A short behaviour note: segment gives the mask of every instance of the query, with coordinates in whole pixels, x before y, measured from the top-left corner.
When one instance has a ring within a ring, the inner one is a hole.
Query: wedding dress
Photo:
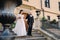
[[[27,33],[26,32],[25,24],[24,19],[24,15],[20,14],[18,14],[17,17],[18,18],[16,24],[15,28],[13,30],[17,35],[18,36],[26,36]],[[19,18],[20,16],[20,20]]]

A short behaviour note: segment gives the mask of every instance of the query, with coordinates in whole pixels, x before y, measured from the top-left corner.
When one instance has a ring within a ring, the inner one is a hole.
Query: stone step
[[[36,30],[32,31],[32,36],[21,37],[14,39],[17,40],[47,40],[44,36],[40,34],[41,33],[37,31],[39,30]]]
[[[37,37],[44,37],[44,36],[40,34],[41,33],[37,31],[33,31],[32,34],[32,36]]]
[[[45,37],[43,35],[37,34],[32,34],[33,37]]]
[[[17,38],[14,40],[46,40],[46,38],[44,37],[31,37],[27,38]]]
[[[23,37],[19,36],[21,37],[16,37],[15,40],[46,40],[46,39],[43,35],[39,34],[41,33],[37,31],[39,30],[36,30],[32,31],[32,36],[21,36]]]

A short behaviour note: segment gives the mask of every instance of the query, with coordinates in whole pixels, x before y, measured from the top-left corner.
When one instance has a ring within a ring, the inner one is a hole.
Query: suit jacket
[[[28,19],[28,24],[31,23],[29,24],[33,24],[34,20],[33,16],[30,16],[30,14],[27,14],[29,15],[25,18]]]

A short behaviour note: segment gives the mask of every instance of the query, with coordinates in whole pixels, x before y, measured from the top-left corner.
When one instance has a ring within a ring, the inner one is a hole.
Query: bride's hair
[[[20,13],[24,10],[20,10],[19,14],[22,14]]]

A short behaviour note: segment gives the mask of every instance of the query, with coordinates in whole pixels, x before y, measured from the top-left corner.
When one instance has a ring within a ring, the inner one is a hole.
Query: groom
[[[31,13],[29,14],[28,15],[26,18],[28,21],[28,26],[29,24],[28,29],[27,35],[29,36],[32,36],[32,34],[31,34],[34,21],[34,19]]]

